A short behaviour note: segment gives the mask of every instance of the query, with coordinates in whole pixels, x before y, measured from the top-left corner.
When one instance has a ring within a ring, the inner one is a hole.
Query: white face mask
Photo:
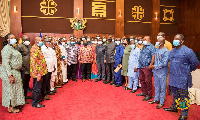
[[[28,46],[29,44],[30,46],[30,41],[24,41],[24,45]]]
[[[147,45],[149,43],[147,41],[143,41],[143,45]]]
[[[106,39],[103,39],[103,42],[106,42]]]
[[[157,36],[157,40],[158,39],[163,36]]]
[[[130,39],[130,41],[131,41],[135,39]]]
[[[102,41],[98,41],[98,44],[102,44]]]
[[[70,37],[70,39],[73,39],[73,37]]]
[[[100,37],[95,37],[99,40]]]
[[[97,41],[94,41],[94,44],[97,44]]]
[[[118,46],[120,43],[120,41],[115,41],[115,42]]]
[[[85,40],[85,38],[82,38],[82,40]]]
[[[87,40],[88,41],[90,41],[89,37]]]
[[[10,43],[11,45],[15,45],[17,42],[17,40],[15,39],[10,39]]]

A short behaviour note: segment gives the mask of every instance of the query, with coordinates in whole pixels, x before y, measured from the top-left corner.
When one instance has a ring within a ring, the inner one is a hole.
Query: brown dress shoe
[[[159,101],[155,101],[153,100],[148,102],[150,104],[159,104]]]
[[[158,109],[162,108],[164,105],[160,104],[159,104],[155,107]]]
[[[47,96],[43,97],[43,99],[48,100],[52,99],[46,95]]]

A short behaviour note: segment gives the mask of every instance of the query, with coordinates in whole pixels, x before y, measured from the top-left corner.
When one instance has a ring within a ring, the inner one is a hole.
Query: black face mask
[[[84,46],[87,46],[87,43],[83,43]]]
[[[112,39],[108,39],[109,42],[112,42]]]
[[[126,43],[122,43],[126,46],[128,44]]]

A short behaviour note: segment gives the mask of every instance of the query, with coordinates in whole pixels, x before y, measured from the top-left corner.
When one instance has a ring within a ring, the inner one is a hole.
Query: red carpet
[[[103,120],[101,119],[108,120],[177,120],[180,114],[181,113],[173,113],[167,112],[162,109],[159,110],[155,109],[156,105],[151,105],[146,102],[142,101],[143,97],[139,97],[135,94],[131,94],[127,91],[123,90],[122,87],[117,88],[113,86],[103,84],[102,81],[97,83],[87,81],[83,84],[80,80],[76,83],[71,81],[60,89],[59,87],[57,95],[51,96],[51,100],[42,102],[47,107],[39,109],[31,107],[31,104],[25,105],[22,112],[17,114],[12,114],[7,112],[7,108],[0,106],[0,119],[3,120],[63,120]],[[189,112],[188,120],[200,120],[200,106],[192,105]],[[171,96],[167,96],[167,100],[165,103],[165,107],[170,107],[168,106],[173,102],[169,102],[169,100],[173,100]],[[2,102],[2,82],[0,79],[0,105]],[[140,89],[135,93],[140,93],[141,91]],[[28,102],[32,102],[29,99]]]

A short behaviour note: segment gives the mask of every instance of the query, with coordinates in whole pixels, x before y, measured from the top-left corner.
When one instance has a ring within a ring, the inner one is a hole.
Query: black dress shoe
[[[114,86],[116,87],[120,87],[120,85],[118,84],[116,85]]]
[[[41,108],[46,106],[45,105],[39,104],[35,105],[31,107]]]
[[[107,84],[107,82],[105,81],[102,82],[105,84]]]
[[[187,116],[183,116],[181,115],[178,120],[187,120]]]
[[[153,97],[147,97],[146,95],[146,97],[141,100],[143,101],[147,101],[151,99]]]
[[[127,87],[125,90],[133,90],[131,89]]]
[[[50,93],[47,93],[47,95],[54,95],[56,94],[52,92],[48,92]]]
[[[138,90],[133,90],[128,93],[134,93]]]
[[[73,80],[71,80],[77,82],[77,80],[75,79]]]
[[[98,82],[100,80],[95,80],[95,82]]]
[[[136,94],[136,96],[145,96],[147,95],[142,93],[140,94]]]
[[[172,109],[171,107],[169,108],[162,108],[166,111],[173,112],[178,112],[178,110],[176,109]]]
[[[111,81],[110,85],[114,85],[113,81],[112,83]]]

